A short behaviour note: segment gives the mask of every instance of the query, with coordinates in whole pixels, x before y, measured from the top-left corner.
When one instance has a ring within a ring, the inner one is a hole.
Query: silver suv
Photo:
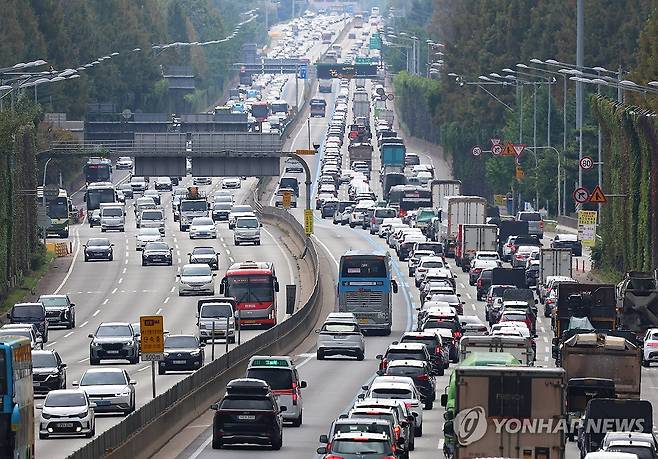
[[[139,359],[139,334],[135,332],[131,324],[122,322],[108,322],[100,324],[95,333],[87,335],[92,339],[90,346],[90,365],[99,365],[101,360],[111,360],[123,359],[127,360],[132,364],[138,363]]]
[[[544,238],[543,237],[544,229],[544,222],[542,217],[539,212],[531,211],[522,211],[517,213],[516,221],[528,221],[528,234],[536,236],[540,239]]]
[[[322,360],[328,355],[347,355],[356,357],[360,361],[364,359],[365,351],[365,341],[362,333],[358,325],[350,322],[337,320],[327,320],[320,329],[315,331],[318,335],[317,342],[317,359]]]

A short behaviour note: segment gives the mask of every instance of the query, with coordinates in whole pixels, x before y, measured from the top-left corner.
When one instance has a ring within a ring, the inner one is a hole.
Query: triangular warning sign
[[[504,148],[502,155],[503,156],[515,156],[514,148],[512,144],[511,143],[507,143]]]
[[[525,148],[526,145],[524,144],[512,144],[514,152],[517,157],[520,156]]]
[[[589,201],[591,203],[596,203],[600,204],[607,203],[607,199],[605,195],[602,191],[598,184],[592,192],[590,196]]]

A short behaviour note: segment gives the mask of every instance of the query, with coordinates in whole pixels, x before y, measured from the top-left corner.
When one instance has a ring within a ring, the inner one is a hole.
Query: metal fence
[[[234,348],[184,379],[146,404],[69,456],[76,459],[95,459],[104,457],[123,458],[147,457],[155,453],[185,425],[206,411],[211,403],[217,401],[223,392],[228,381],[243,374],[249,357],[260,353],[272,355],[290,351],[306,337],[315,323],[321,308],[318,301],[320,293],[318,254],[315,247],[306,236],[303,227],[287,211],[271,207],[256,205],[257,211],[263,220],[270,221],[289,230],[290,236],[301,238],[314,271],[314,285],[310,298],[291,317],[266,331]]]

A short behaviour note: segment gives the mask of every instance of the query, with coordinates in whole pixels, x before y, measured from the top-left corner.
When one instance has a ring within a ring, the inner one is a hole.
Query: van
[[[35,325],[44,343],[48,342],[48,330],[49,330],[45,306],[41,303],[16,303],[7,314],[10,324],[31,324]]]
[[[117,230],[124,233],[125,227],[125,208],[123,205],[115,203],[100,203],[101,217],[101,232],[105,232],[109,230]]]
[[[397,217],[397,211],[395,208],[385,207],[376,207],[370,221],[370,234],[374,234],[378,232],[381,224],[385,218],[393,218]]]
[[[299,197],[299,183],[296,177],[290,176],[284,176],[280,178],[279,185],[279,189],[284,188],[289,188],[295,191],[295,197]]]
[[[291,421],[293,426],[297,427],[302,424],[303,410],[303,401],[301,389],[308,387],[306,381],[301,381],[297,369],[291,357],[287,356],[253,356],[249,361],[248,367],[246,373],[246,378],[253,378],[266,381],[275,395],[280,406],[286,408],[283,414],[284,421]]]
[[[245,242],[250,242],[256,245],[260,245],[260,228],[262,225],[255,216],[243,216],[237,218],[233,229],[234,231],[234,244],[237,246]]]
[[[165,231],[165,220],[164,209],[145,209],[140,212],[137,216],[137,224],[138,228],[157,228],[164,237]]]

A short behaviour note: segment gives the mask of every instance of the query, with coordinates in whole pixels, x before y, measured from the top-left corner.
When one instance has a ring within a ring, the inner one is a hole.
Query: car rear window
[[[403,350],[389,350],[386,356],[386,360],[403,360],[407,359],[414,360],[424,360],[425,356],[423,352],[419,351]]]
[[[422,368],[411,366],[388,366],[386,373],[387,375],[402,376],[407,376],[412,377],[421,374],[425,373],[424,369]]]
[[[404,337],[401,341],[401,342],[406,343],[412,342],[417,343],[421,343],[425,345],[428,349],[432,349],[433,350],[437,345],[438,347],[438,340],[432,338],[426,337],[421,338],[419,337]]]
[[[400,399],[405,399],[412,398],[413,394],[409,389],[397,388],[377,388],[372,390],[370,394],[372,398]]]
[[[396,217],[396,211],[393,209],[377,209],[375,212],[375,217],[378,218],[392,218]]]
[[[537,212],[524,212],[519,215],[519,220],[522,221],[540,221],[542,220],[541,215]]]
[[[292,372],[288,369],[258,368],[248,369],[246,377],[264,380],[268,383],[272,390],[283,390],[292,388]]]
[[[242,399],[232,398],[227,398],[222,401],[219,409],[228,409],[251,410],[266,410],[271,411],[273,407],[272,403],[269,399],[263,398],[246,398]]]

